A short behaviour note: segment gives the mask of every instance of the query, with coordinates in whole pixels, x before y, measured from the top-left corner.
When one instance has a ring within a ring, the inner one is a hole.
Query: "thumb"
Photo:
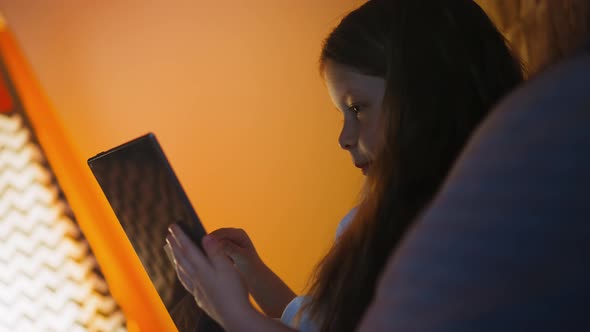
[[[217,240],[214,236],[210,235],[206,235],[203,239],[202,243],[205,251],[210,261],[214,267],[218,268],[227,265],[231,265],[230,261],[223,249],[223,247],[219,240]]]

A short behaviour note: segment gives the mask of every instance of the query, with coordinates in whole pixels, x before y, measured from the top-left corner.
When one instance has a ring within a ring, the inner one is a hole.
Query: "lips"
[[[355,165],[356,167],[361,169],[363,173],[364,174],[366,175],[370,165],[369,163],[355,163]]]
[[[369,163],[355,163],[355,166],[358,168],[363,168],[369,165],[367,164]]]

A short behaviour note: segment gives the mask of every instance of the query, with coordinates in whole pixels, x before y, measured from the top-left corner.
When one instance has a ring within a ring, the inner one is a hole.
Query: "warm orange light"
[[[237,0],[172,2],[161,0],[145,2],[106,1],[93,3],[65,1],[36,2],[35,6],[19,1],[0,1],[0,7],[8,19],[55,108],[51,110],[20,55],[10,57],[10,70],[19,74],[19,87],[37,87],[23,96],[28,108],[36,107],[32,120],[47,155],[106,276],[114,296],[121,304],[130,321],[129,328],[166,330],[170,323],[129,244],[85,164],[88,157],[150,131],[155,132],[206,228],[239,227],[247,230],[265,261],[297,292],[301,292],[313,267],[331,245],[338,222],[354,204],[361,178],[360,172],[352,166],[349,156],[338,148],[337,141],[341,120],[333,108],[317,71],[317,60],[322,40],[345,12],[363,1],[359,0],[303,0],[295,2],[256,0],[246,2]],[[4,53],[19,54],[14,42],[3,34],[1,44]]]
[[[174,326],[155,290],[151,284],[132,248],[111,211],[110,207],[92,178],[83,161],[77,154],[34,78],[9,31],[3,29],[0,33],[0,52],[39,141],[76,217],[80,227],[89,242],[109,284],[111,292],[130,320],[137,320],[130,326],[135,326],[142,331],[175,331]],[[55,189],[39,187],[34,185],[17,199],[9,187],[2,199],[2,204],[12,203],[18,209],[24,210],[35,200],[51,200],[56,193]],[[26,251],[31,251],[39,248],[27,248],[27,240],[19,237],[18,234],[11,237],[7,245],[18,243]],[[54,316],[39,319],[46,322],[51,319],[53,324],[58,324],[64,321],[57,316],[66,314],[56,312]],[[12,139],[17,143],[31,133],[17,134]],[[37,234],[46,237],[45,241],[60,241],[49,234]],[[75,274],[80,272],[73,267],[65,267],[65,271]],[[33,176],[40,171],[33,167],[30,171]],[[80,279],[81,286],[93,280]],[[65,288],[64,292],[71,293],[76,291]],[[10,220],[2,222],[11,227]],[[49,257],[38,257],[42,260],[46,259],[50,261]],[[54,285],[58,288],[68,285]],[[4,252],[12,252],[9,247]],[[55,330],[65,330],[56,326]],[[90,301],[84,305],[93,305]],[[13,162],[20,162],[16,157]],[[12,319],[9,314],[5,319]],[[5,126],[12,125],[6,121]],[[24,271],[29,274],[34,271]],[[63,246],[68,247],[67,241]]]

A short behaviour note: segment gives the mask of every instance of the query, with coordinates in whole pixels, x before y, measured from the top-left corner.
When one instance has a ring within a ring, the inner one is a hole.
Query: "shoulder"
[[[336,239],[340,237],[341,235],[347,228],[352,221],[357,211],[357,207],[351,209],[342,219],[339,224],[336,231]]]
[[[318,330],[317,326],[311,321],[308,315],[304,312],[299,322],[295,322],[295,317],[301,308],[304,303],[308,298],[305,296],[298,296],[293,299],[287,306],[284,311],[280,319],[282,323],[286,325],[296,329],[301,332],[317,332]]]
[[[281,321],[286,324],[289,325],[293,324],[295,316],[299,310],[302,305],[305,298],[304,296],[297,296],[287,305],[283,312],[281,317]]]

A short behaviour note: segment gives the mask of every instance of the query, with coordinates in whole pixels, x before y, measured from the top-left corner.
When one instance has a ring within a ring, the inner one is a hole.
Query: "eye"
[[[348,110],[353,113],[358,114],[360,111],[360,106],[356,105],[352,105],[348,107]]]

